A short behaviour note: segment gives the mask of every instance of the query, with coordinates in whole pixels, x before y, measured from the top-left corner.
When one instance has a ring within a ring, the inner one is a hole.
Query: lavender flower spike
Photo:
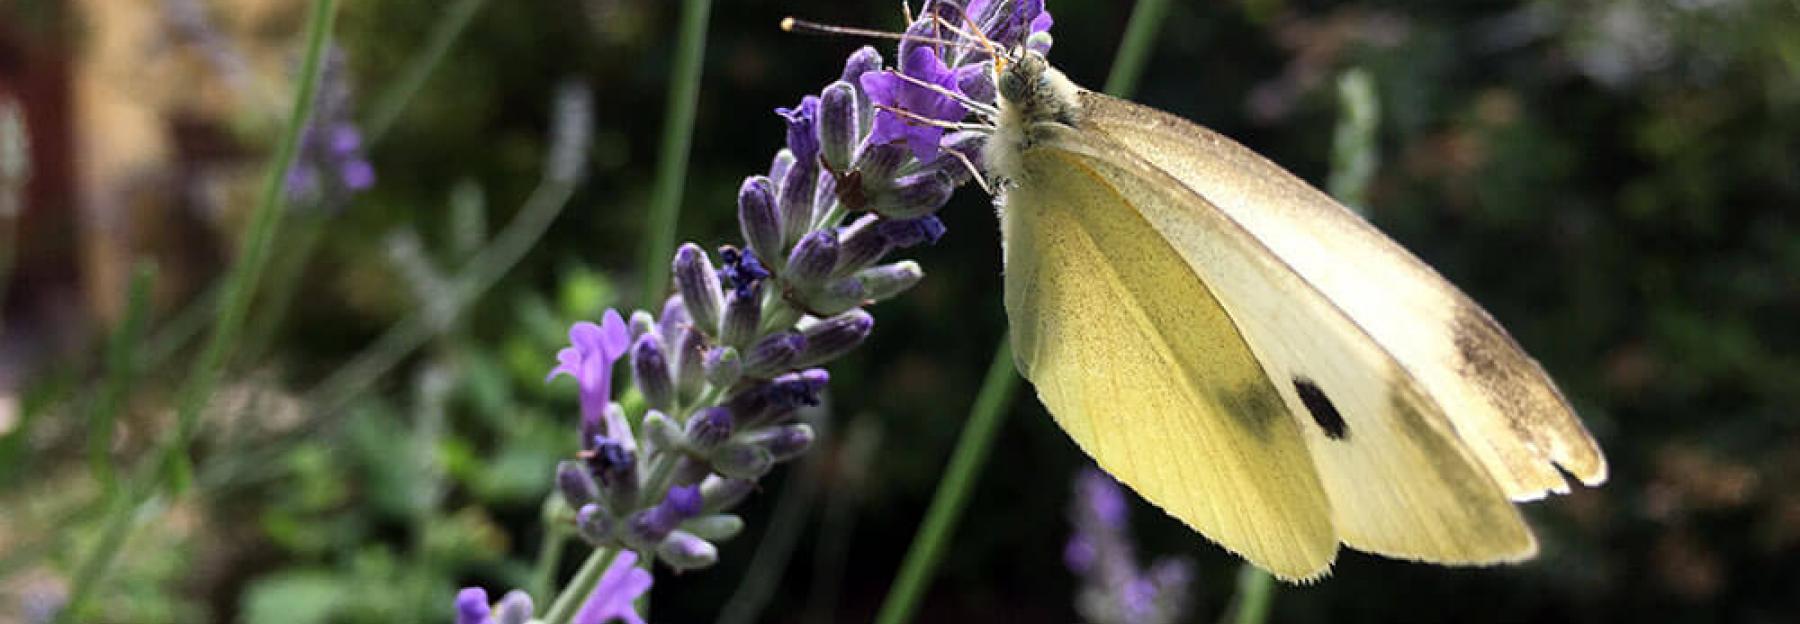
[[[574,624],[604,624],[615,620],[629,624],[645,624],[645,620],[635,610],[634,602],[652,586],[653,579],[650,573],[636,567],[638,555],[628,549],[618,553],[574,618]]]

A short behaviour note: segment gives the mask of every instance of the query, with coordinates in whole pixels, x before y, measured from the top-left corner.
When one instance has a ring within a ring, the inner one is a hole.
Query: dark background
[[[1360,66],[1374,77],[1382,109],[1368,217],[1488,308],[1559,382],[1610,459],[1610,483],[1525,507],[1544,547],[1538,560],[1502,569],[1441,569],[1345,552],[1327,581],[1277,592],[1273,621],[1796,621],[1800,612],[1800,288],[1800,5],[1774,0],[1524,2],[1246,2],[1175,2],[1135,99],[1208,125],[1320,184],[1328,173],[1339,74]],[[283,232],[315,232],[316,245],[274,289],[292,289],[291,306],[258,308],[268,348],[236,357],[224,387],[254,408],[210,411],[200,443],[200,485],[134,537],[95,621],[295,621],[318,606],[323,621],[446,621],[454,588],[479,583],[494,591],[522,583],[541,539],[536,516],[554,461],[573,450],[571,384],[540,384],[568,323],[634,302],[678,15],[677,3],[643,0],[488,2],[387,136],[369,150],[380,182],[338,209],[295,212]],[[780,576],[762,621],[866,621],[880,603],[918,524],[1003,329],[997,227],[986,196],[969,186],[941,213],[950,231],[940,244],[910,251],[929,276],[914,292],[878,306],[871,342],[832,369],[833,434],[879,435],[873,454],[859,458],[828,434],[819,461],[780,468],[742,509],[749,525],[709,571],[657,575],[655,621],[709,621],[748,574]],[[257,121],[280,113],[198,97],[158,105],[156,128],[183,146],[124,209],[125,234],[92,225],[96,212],[77,205],[87,182],[46,175],[31,186],[0,336],[0,386],[19,406],[0,469],[0,553],[0,618],[54,595],[98,529],[96,514],[57,515],[93,497],[79,415],[65,404],[98,376],[99,349],[116,322],[130,258],[155,257],[161,269],[155,319],[171,318],[210,281],[230,252],[269,140]],[[897,3],[716,2],[678,237],[711,246],[737,240],[733,197],[743,176],[765,170],[785,131],[773,112],[832,81],[859,40],[782,34],[781,16],[890,29],[902,26]],[[1072,622],[1074,581],[1061,565],[1071,478],[1084,459],[1022,386],[918,621]],[[505,224],[539,179],[554,89],[573,78],[595,91],[589,177],[548,233],[456,327],[382,377],[341,416],[319,424],[302,395],[419,304],[389,253],[393,232],[413,231],[441,267],[459,266],[450,188],[475,188],[490,232]],[[69,111],[67,92],[92,75],[80,60],[98,40],[91,6],[29,0],[0,10],[0,92],[24,102],[33,125],[79,131],[93,120]],[[337,33],[361,110],[395,83],[449,3],[436,0],[365,0],[344,6]],[[1056,0],[1053,61],[1079,84],[1103,83],[1132,3]],[[1140,555],[1189,554],[1200,563],[1193,621],[1213,621],[1228,605],[1238,561],[1134,498]],[[135,460],[166,423],[191,347],[136,385],[113,457]],[[301,2],[210,2],[216,21],[252,14],[242,46],[268,48],[275,80],[297,52]],[[789,566],[747,571],[778,499],[795,480],[816,486]],[[395,459],[411,439],[420,370],[453,378],[430,469]],[[52,172],[84,157],[59,130],[34,131],[37,171]],[[199,169],[241,178],[215,207],[175,192]]]

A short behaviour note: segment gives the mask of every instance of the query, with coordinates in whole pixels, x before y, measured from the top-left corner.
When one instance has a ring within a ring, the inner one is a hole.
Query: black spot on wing
[[[1309,379],[1297,376],[1293,380],[1296,391],[1315,422],[1329,439],[1342,440],[1348,436],[1347,424],[1322,389]]]

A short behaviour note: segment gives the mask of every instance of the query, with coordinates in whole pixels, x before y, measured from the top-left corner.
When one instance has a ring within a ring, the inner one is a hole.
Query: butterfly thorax
[[[1017,62],[1008,64],[997,79],[999,117],[996,121],[996,132],[987,154],[987,168],[1003,180],[1015,180],[1020,173],[1018,155],[1046,139],[1049,128],[1077,126],[1081,115],[1078,93],[1080,89],[1060,72],[1051,66],[1042,54],[1027,49]]]

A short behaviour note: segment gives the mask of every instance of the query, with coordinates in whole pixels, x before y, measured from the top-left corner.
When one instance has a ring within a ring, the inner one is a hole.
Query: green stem
[[[550,525],[545,528],[546,534],[533,569],[529,590],[533,596],[547,596],[554,579],[556,569],[560,565],[563,552],[571,536],[569,531],[560,525]]]
[[[392,85],[375,99],[363,130],[368,143],[374,143],[389,131],[483,6],[487,0],[458,0],[448,7],[433,27],[426,46],[409,62],[407,67]]]
[[[673,248],[691,148],[704,55],[711,0],[684,0],[673,75],[669,90],[659,164],[650,207],[651,213],[646,225],[643,267],[646,271],[642,301],[646,306],[661,299],[668,287],[670,264],[669,253]]]
[[[554,600],[544,616],[543,624],[567,624],[571,621],[586,597],[594,590],[603,574],[619,553],[617,549],[597,548],[589,555],[575,575]]]
[[[1151,52],[1169,6],[1168,0],[1138,0],[1130,17],[1125,35],[1115,56],[1111,70],[1105,84],[1104,91],[1116,97],[1129,97],[1135,90]]]
[[[107,371],[98,401],[90,415],[89,446],[91,470],[109,493],[115,493],[117,485],[110,454],[117,415],[130,391],[139,369],[136,365],[137,352],[148,314],[150,291],[156,275],[155,264],[140,261],[134,272],[130,287],[124,319],[108,345],[106,359]]]
[[[765,532],[750,560],[739,586],[719,611],[718,624],[748,624],[759,620],[771,597],[779,586],[807,524],[807,514],[813,510],[828,455],[822,444],[817,444],[797,468],[790,472],[774,509],[769,518]],[[829,418],[808,419],[817,427],[819,439],[824,440],[828,435]]]
[[[913,612],[935,570],[980,472],[1018,381],[1009,342],[1003,340],[995,354],[968,420],[926,516],[904,560],[898,579],[891,589],[876,619],[879,624],[899,624],[910,621]]]
[[[1238,573],[1234,604],[1228,612],[1227,624],[1261,624],[1266,621],[1271,608],[1275,586],[1273,577],[1248,562],[1241,564]]]
[[[59,621],[71,621],[120,550],[136,509],[161,489],[162,480],[185,469],[187,449],[197,429],[199,414],[210,398],[229,350],[236,342],[280,222],[283,206],[283,181],[295,158],[299,137],[311,114],[323,54],[335,16],[336,0],[314,0],[307,25],[306,49],[290,117],[268,169],[259,204],[254,211],[238,257],[226,277],[212,337],[195,365],[190,380],[182,390],[175,431],[162,442],[148,469],[140,473],[144,482],[118,498],[101,540],[82,562],[72,583],[67,604],[58,617]]]

